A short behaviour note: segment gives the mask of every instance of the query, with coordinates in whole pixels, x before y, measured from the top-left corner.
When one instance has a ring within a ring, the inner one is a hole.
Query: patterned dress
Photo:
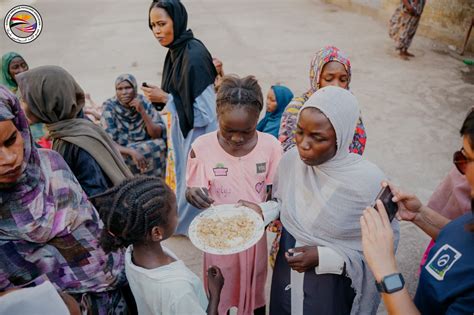
[[[395,11],[389,23],[389,35],[396,43],[396,50],[407,50],[410,46],[417,29],[425,3],[425,0],[409,0],[410,4],[414,8],[416,12],[415,16],[410,14],[407,9],[404,5],[402,1]]]
[[[15,184],[0,184],[0,257],[0,290],[38,285],[48,280],[59,290],[69,293],[78,301],[83,311],[87,311],[91,314],[122,314],[126,312],[126,306],[122,295],[118,289],[125,284],[123,253],[105,254],[97,242],[103,227],[97,212],[89,202],[81,187],[65,162],[57,152],[49,150],[38,150],[32,144],[31,135],[26,118],[20,107],[18,100],[4,88],[0,86],[0,121],[12,120],[24,142],[24,160],[21,166],[23,173]]]
[[[101,123],[103,127],[116,143],[120,145],[137,151],[145,157],[148,167],[146,171],[142,173],[129,155],[124,156],[125,161],[133,173],[160,177],[164,178],[166,167],[166,126],[161,117],[160,113],[154,109],[152,104],[142,95],[136,94],[137,97],[146,111],[147,115],[151,117],[154,124],[161,126],[163,133],[162,138],[152,139],[147,132],[143,118],[138,112],[130,110],[130,108],[123,106],[116,97],[111,98],[103,103]],[[135,78],[130,75],[122,75],[116,81],[116,86],[124,81],[129,81],[137,92],[137,87]]]

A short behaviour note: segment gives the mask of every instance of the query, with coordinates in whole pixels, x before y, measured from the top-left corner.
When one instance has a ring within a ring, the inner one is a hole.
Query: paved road
[[[193,0],[183,0],[189,11],[189,25],[214,55],[223,60],[226,72],[242,75],[253,74],[259,79],[265,92],[272,83],[279,82],[288,85],[297,94],[308,88],[308,67],[312,54],[323,45],[334,44],[349,54],[353,67],[352,90],[359,100],[368,135],[366,157],[380,166],[391,180],[426,201],[437,184],[450,169],[452,152],[461,146],[458,130],[474,96],[473,77],[464,73],[465,67],[443,50],[442,46],[422,37],[415,38],[412,48],[417,57],[408,63],[397,58],[387,34],[386,23],[313,0]],[[150,1],[101,0],[87,1],[42,0],[33,3],[43,16],[45,30],[33,44],[19,45],[7,39],[4,32],[0,32],[0,51],[14,50],[24,55],[31,67],[48,64],[56,64],[67,68],[98,103],[115,94],[113,83],[118,74],[133,73],[139,80],[159,84],[165,53],[153,37],[147,26],[147,9]],[[409,291],[414,292],[417,279],[417,264],[428,239],[410,224],[403,224],[401,241],[397,257],[408,283]],[[176,238],[169,241],[170,246],[200,275],[201,256],[186,239]],[[24,1],[0,1],[0,13],[4,14],[13,4],[23,4]]]

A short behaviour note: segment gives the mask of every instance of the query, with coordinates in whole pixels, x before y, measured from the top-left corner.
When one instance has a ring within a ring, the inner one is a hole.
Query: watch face
[[[388,293],[392,292],[393,291],[397,291],[403,288],[403,283],[400,276],[397,274],[396,274],[384,278],[383,282]]]

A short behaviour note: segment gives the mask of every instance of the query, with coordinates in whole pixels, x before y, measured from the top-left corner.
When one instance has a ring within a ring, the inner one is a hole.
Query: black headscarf
[[[168,93],[172,93],[179,119],[180,128],[185,138],[189,132],[194,126],[194,116],[193,105],[194,101],[210,84],[214,83],[217,73],[213,63],[211,55],[203,43],[194,37],[192,31],[187,28],[187,13],[183,4],[178,0],[159,0],[152,3],[149,12],[156,7],[164,9],[173,21],[174,41],[168,46],[169,50],[165,60],[162,78],[161,88]],[[151,30],[150,19],[149,26]]]

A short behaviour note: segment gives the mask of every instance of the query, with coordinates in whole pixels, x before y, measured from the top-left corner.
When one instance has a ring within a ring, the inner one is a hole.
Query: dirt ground
[[[459,129],[468,109],[474,105],[474,73],[443,45],[419,36],[415,38],[411,50],[417,57],[409,61],[399,60],[388,37],[387,23],[314,0],[240,0],[183,0],[188,10],[190,27],[196,36],[204,42],[213,55],[223,60],[226,73],[253,74],[258,78],[265,93],[274,82],[288,85],[297,95],[309,88],[308,69],[311,56],[321,47],[328,44],[337,45],[350,56],[353,74],[351,88],[359,101],[368,137],[365,157],[378,165],[395,184],[417,194],[424,202],[451,167],[452,153],[461,147]],[[114,94],[114,79],[122,73],[132,73],[142,82],[159,84],[165,51],[152,36],[147,24],[148,1],[116,0],[91,0],[77,1],[42,0],[29,2],[43,15],[44,29],[37,41],[27,45],[14,44],[0,31],[0,53],[13,50],[23,55],[31,67],[48,64],[61,65],[71,72],[86,91],[99,103]],[[419,260],[429,240],[413,225],[403,223],[397,258],[411,293],[415,292]],[[197,274],[201,275],[202,256],[186,238],[176,237],[166,242]],[[25,1],[0,1],[0,11],[3,17],[8,9]]]

